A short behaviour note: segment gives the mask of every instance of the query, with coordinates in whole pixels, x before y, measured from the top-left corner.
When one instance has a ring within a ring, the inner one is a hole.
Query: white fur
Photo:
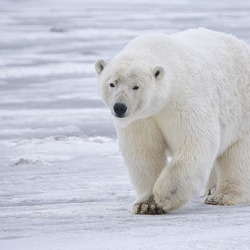
[[[230,35],[199,28],[170,35],[160,34],[145,34],[134,39],[109,63],[102,60],[96,63],[96,69],[99,75],[99,93],[114,115],[113,107],[116,102],[123,103],[128,107],[124,118],[114,118],[121,150],[137,193],[136,205],[146,201],[153,195],[157,205],[167,212],[182,206],[203,188],[208,180],[206,203],[210,204],[233,205],[250,201],[250,51],[245,43]],[[167,148],[171,151],[172,161],[167,165]],[[111,82],[116,85],[112,89],[109,85]],[[133,90],[133,86],[138,86],[139,90]]]

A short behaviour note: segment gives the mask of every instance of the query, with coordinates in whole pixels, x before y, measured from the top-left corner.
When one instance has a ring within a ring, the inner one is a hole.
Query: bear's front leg
[[[156,205],[152,197],[154,185],[162,170],[165,166],[167,161],[166,150],[166,146],[160,131],[152,119],[146,119],[134,122],[126,128],[117,128],[117,131],[120,147],[131,178],[132,183],[135,188],[137,196],[133,207],[132,212],[136,214],[162,214],[163,210]]]
[[[201,190],[204,184],[207,179],[213,163],[216,154],[205,152],[201,149],[197,149],[198,153],[194,151],[190,151],[186,149],[185,151],[176,154],[168,167],[164,168],[154,186],[153,190],[153,194],[156,205],[164,211],[164,213],[168,213],[170,211],[181,207],[187,203],[191,198]]]
[[[154,186],[153,191],[154,199],[158,207],[162,208],[165,213],[181,207],[202,190],[208,179],[219,150],[220,142],[220,125],[212,106],[207,105],[206,108],[198,103],[193,104],[193,99],[185,99],[185,109],[175,109],[175,113],[167,109],[154,117],[168,143],[172,154],[172,159],[169,165],[163,169]]]

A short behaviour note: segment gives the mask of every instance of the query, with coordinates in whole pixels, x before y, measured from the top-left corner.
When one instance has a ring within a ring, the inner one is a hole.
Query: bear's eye
[[[116,86],[112,83],[108,84],[110,85],[110,87],[114,88]]]
[[[135,86],[131,89],[136,90],[140,89],[139,88],[139,86]]]

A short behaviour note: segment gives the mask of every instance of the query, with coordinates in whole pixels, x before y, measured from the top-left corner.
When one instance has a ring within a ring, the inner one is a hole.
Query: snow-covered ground
[[[203,205],[201,196],[193,200],[187,206],[168,215],[152,216],[135,216],[129,212],[135,195],[119,151],[111,116],[99,98],[96,89],[96,78],[93,65],[95,60],[99,58],[109,59],[119,51],[131,38],[144,32],[159,31],[168,33],[200,26],[231,33],[250,42],[250,0],[229,1],[199,0],[111,1],[51,0],[0,0],[0,178],[0,250],[33,250],[118,249],[221,249],[250,249],[250,206],[224,207]]]

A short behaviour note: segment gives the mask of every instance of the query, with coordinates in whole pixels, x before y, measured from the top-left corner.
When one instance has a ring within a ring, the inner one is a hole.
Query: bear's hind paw
[[[137,214],[141,214],[158,215],[164,214],[166,213],[163,209],[158,206],[157,205],[155,201],[153,195],[148,201],[140,203],[141,204],[135,204],[133,208],[133,213]]]
[[[229,206],[241,204],[246,202],[246,199],[244,199],[244,196],[236,192],[232,193],[219,193],[208,196],[205,200],[205,204],[212,205],[224,205]]]

